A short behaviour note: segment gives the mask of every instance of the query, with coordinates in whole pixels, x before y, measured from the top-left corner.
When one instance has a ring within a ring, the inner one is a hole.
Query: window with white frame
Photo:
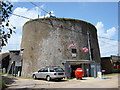
[[[72,57],[76,57],[77,55],[77,49],[75,48],[71,48]]]

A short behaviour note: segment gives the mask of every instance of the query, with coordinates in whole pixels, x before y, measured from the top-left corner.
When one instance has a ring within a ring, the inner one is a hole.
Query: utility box
[[[98,78],[102,78],[102,72],[98,72]]]

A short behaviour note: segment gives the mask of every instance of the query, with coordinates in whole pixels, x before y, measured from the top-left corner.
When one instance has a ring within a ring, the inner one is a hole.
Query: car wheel
[[[47,76],[46,79],[48,81],[52,80],[51,79],[50,76]]]
[[[36,79],[37,79],[36,75],[33,75],[33,78]]]

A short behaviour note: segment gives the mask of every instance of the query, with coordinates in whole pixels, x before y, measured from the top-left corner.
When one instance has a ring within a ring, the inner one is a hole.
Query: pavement
[[[86,89],[84,88],[90,88],[88,89],[92,88],[90,89],[97,88],[97,89],[104,88],[110,89],[114,90],[111,88],[118,89],[118,77],[119,79],[118,75],[113,75],[115,76],[107,76],[103,78],[86,77],[83,77],[83,80],[77,80],[76,78],[72,79],[69,80],[65,79],[61,81],[49,81],[49,82],[45,80],[40,80],[28,79],[24,79],[18,78],[13,80],[15,81],[11,84],[7,86],[9,87],[4,90],[22,89],[39,89],[46,90],[56,88],[56,89],[67,88],[65,89],[70,88],[77,88],[75,89],[79,88],[78,89],[82,88]]]

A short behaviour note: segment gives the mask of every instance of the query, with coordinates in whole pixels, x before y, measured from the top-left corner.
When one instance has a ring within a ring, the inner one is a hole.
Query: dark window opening
[[[38,71],[39,72],[48,72],[48,68],[43,68]]]
[[[50,72],[54,72],[54,69],[50,69]]]
[[[76,49],[72,49],[72,53],[77,53],[77,50]]]
[[[91,57],[93,61],[94,58],[93,49],[91,49]]]
[[[75,78],[75,70],[78,68],[82,68],[82,65],[80,64],[78,65],[71,65],[71,78]]]
[[[55,71],[58,72],[63,72],[65,71],[61,68],[55,68]]]
[[[42,71],[44,72],[48,72],[48,68],[46,68]]]

